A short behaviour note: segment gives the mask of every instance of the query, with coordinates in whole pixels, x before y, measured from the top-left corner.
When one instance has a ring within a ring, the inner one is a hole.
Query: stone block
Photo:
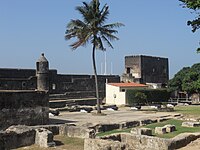
[[[142,135],[146,135],[151,136],[152,134],[152,129],[146,128],[132,128],[131,131],[132,134]]]
[[[0,133],[0,144],[3,144],[4,148],[7,149],[13,149],[25,146],[29,146],[33,144],[34,144],[35,140],[35,130],[27,126],[21,125],[17,125],[19,126],[12,126],[7,129],[4,131]]]
[[[199,127],[200,126],[200,122],[183,122],[182,125],[184,127]]]
[[[95,130],[93,129],[89,129],[85,127],[78,126],[74,126],[64,125],[60,127],[60,131],[58,132],[62,135],[65,135],[69,137],[85,138],[95,138]]]
[[[145,125],[153,123],[152,122],[152,120],[151,119],[147,119],[145,120],[141,120],[140,124],[141,126]],[[153,121],[155,121],[154,119]]]
[[[53,140],[53,133],[50,131],[46,129],[42,128],[38,129],[36,129],[35,144],[40,146],[41,147],[51,147],[55,146],[55,142]]]
[[[155,129],[155,133],[158,134],[165,134],[166,132],[166,128],[164,127],[156,127]]]
[[[166,130],[167,133],[174,132],[176,129],[175,125],[171,125],[170,124],[163,126],[167,129]]]
[[[138,121],[129,121],[127,122],[126,122],[125,126],[127,127],[125,128],[136,127],[140,125],[140,122]]]

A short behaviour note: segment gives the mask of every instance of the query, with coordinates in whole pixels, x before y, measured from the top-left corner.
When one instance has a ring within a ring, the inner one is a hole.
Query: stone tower
[[[132,56],[125,56],[125,72],[122,76],[122,81],[126,82],[128,81],[142,83],[146,84],[149,83],[154,83],[164,85],[166,85],[169,79],[169,73],[168,62],[168,58],[159,57],[151,56],[139,55],[136,55]]]
[[[37,84],[37,90],[40,91],[49,91],[49,64],[47,59],[45,57],[43,52],[40,57],[36,63],[36,68]]]

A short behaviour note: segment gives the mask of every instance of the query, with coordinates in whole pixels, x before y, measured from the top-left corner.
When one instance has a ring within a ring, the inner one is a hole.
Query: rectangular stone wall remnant
[[[12,125],[38,125],[47,124],[49,119],[49,110],[48,93],[44,92],[34,91],[0,91],[0,130],[3,130],[7,128]]]

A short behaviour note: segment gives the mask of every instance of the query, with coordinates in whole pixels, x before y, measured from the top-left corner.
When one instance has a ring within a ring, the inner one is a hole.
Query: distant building
[[[168,58],[157,57],[151,56],[138,55],[134,56],[125,56],[125,72],[121,77],[121,81],[126,82],[134,82],[151,85],[153,89],[154,88],[165,87],[169,79],[169,71]]]
[[[113,104],[120,105],[124,105],[128,104],[126,100],[126,91],[130,89],[144,89],[148,88],[148,86],[143,84],[136,83],[130,82],[132,83],[107,83],[106,86],[106,104]]]

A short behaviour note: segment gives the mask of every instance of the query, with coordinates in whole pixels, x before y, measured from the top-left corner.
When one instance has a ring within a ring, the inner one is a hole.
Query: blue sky
[[[70,49],[69,44],[73,41],[65,41],[64,36],[67,23],[72,19],[79,19],[81,17],[75,9],[76,6],[81,5],[83,0],[0,0],[0,68],[35,68],[35,62],[43,51],[49,61],[51,69],[57,69],[59,73],[70,74],[93,74],[91,62],[91,46],[81,47],[74,51]],[[170,70],[170,78],[184,66],[190,66],[195,63],[198,63],[200,59],[200,54],[197,54],[195,50],[198,46],[200,36],[199,31],[192,33],[190,27],[186,25],[187,20],[193,19],[196,15],[189,10],[182,8],[178,0],[101,0],[102,5],[106,3],[110,6],[110,15],[107,23],[120,22],[126,25],[118,30],[120,32],[116,35],[121,39],[113,42],[114,49],[107,48],[107,74],[111,73],[111,62],[112,64],[112,73],[121,75],[124,71],[124,57],[128,55],[149,55],[169,58]],[[98,74],[102,73],[105,52],[97,51],[97,60]],[[89,2],[89,0],[84,1]]]

